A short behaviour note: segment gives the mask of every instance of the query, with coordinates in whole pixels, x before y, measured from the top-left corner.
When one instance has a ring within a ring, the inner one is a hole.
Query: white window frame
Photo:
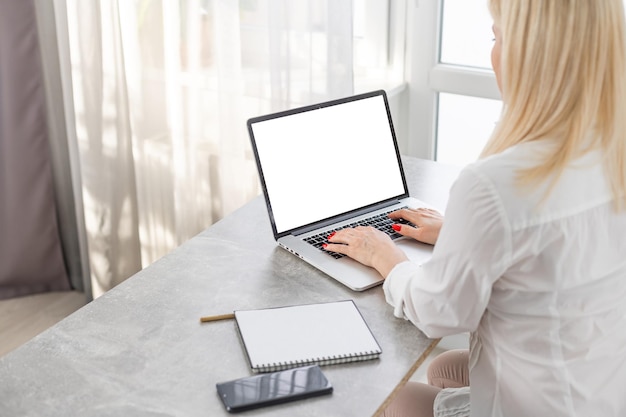
[[[408,115],[407,120],[408,136],[401,146],[408,155],[431,160],[436,160],[438,97],[440,92],[500,100],[501,98],[493,71],[491,70],[440,63],[440,52],[442,25],[443,0],[413,0],[408,3],[407,18],[407,64],[406,77],[408,85]]]

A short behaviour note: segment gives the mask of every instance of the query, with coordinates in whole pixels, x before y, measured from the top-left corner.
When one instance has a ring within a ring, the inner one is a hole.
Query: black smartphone
[[[333,387],[322,372],[318,365],[312,365],[280,371],[255,375],[216,384],[218,394],[229,412],[237,412],[285,402],[332,393]]]

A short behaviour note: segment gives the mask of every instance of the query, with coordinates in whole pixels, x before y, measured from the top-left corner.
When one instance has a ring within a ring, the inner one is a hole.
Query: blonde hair
[[[501,31],[500,82],[504,104],[501,119],[481,155],[483,157],[498,153],[518,143],[547,138],[558,139],[557,147],[534,167],[518,174],[519,184],[523,186],[537,185],[548,177],[554,184],[569,162],[592,149],[602,148],[604,166],[618,209],[626,209],[626,42],[623,0],[488,0],[495,24]],[[590,133],[594,134],[592,143],[587,142]]]

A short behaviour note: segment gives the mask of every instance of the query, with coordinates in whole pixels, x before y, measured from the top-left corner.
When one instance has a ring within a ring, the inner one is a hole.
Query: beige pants
[[[438,355],[431,363],[427,371],[428,384],[409,381],[399,392],[383,414],[384,417],[433,417],[433,408],[436,396],[445,388],[457,388],[469,386],[469,354],[468,350],[451,350]]]

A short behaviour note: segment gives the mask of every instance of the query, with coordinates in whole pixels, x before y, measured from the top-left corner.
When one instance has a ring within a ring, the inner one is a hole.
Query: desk
[[[349,299],[354,300],[383,349],[381,359],[322,367],[335,389],[332,395],[251,411],[245,415],[264,416],[368,416],[375,414],[394,389],[408,379],[437,341],[429,340],[410,323],[394,317],[380,286],[361,293],[353,292],[280,248],[274,242],[262,197],[257,198],[21,347],[0,359],[0,416],[228,416],[216,394],[215,383],[251,374],[233,320],[200,324],[199,317],[242,309]],[[412,196],[445,208],[449,187],[458,174],[459,169],[415,158],[403,158]]]

